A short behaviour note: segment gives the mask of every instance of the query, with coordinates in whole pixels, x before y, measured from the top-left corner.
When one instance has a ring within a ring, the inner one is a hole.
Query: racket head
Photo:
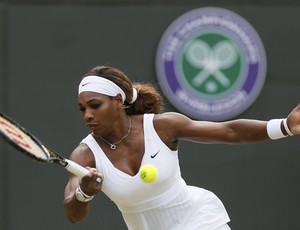
[[[4,140],[5,140],[14,147],[29,157],[35,160],[42,162],[48,162],[51,157],[49,153],[43,144],[23,127],[15,121],[6,115],[1,113],[0,114],[0,133]]]

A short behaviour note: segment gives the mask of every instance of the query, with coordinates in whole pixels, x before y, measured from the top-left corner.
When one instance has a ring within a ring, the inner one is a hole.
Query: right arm
[[[89,202],[82,202],[78,200],[75,195],[75,191],[79,185],[81,189],[85,194],[92,196],[100,192],[101,191],[102,183],[103,182],[99,183],[95,180],[100,177],[103,181],[102,175],[97,172],[95,168],[96,166],[94,157],[90,149],[84,144],[80,144],[73,152],[70,157],[70,161],[71,160],[83,166],[90,170],[90,173],[82,178],[70,173],[69,176],[69,180],[66,186],[64,194],[64,208],[68,219],[73,223],[79,222],[87,215],[89,207]]]

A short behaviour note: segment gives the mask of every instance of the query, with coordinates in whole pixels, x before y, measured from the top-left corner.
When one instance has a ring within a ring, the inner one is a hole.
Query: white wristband
[[[276,140],[277,139],[286,137],[286,135],[282,132],[281,127],[281,121],[282,123],[284,119],[273,119],[269,121],[268,120],[267,127],[267,131],[268,135],[272,140]]]
[[[289,136],[293,136],[293,134],[290,130],[287,124],[287,119],[284,119],[283,122],[284,127]]]
[[[80,186],[78,186],[75,192],[75,195],[77,199],[78,200],[82,202],[87,202],[93,199],[94,196],[87,195],[87,194],[82,191]]]

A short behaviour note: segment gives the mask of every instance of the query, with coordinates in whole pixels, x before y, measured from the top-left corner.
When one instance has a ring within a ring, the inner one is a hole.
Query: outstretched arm
[[[162,140],[169,146],[172,141],[180,139],[204,143],[221,143],[230,144],[253,143],[268,140],[270,139],[270,134],[272,137],[274,131],[282,133],[282,137],[287,136],[288,134],[284,126],[284,122],[280,120],[275,124],[272,122],[249,119],[240,119],[223,122],[216,122],[198,121],[192,120],[185,116],[177,113],[163,113],[165,114],[156,115],[154,122],[155,128]],[[300,134],[300,103],[288,116],[286,120],[286,124],[293,135]]]

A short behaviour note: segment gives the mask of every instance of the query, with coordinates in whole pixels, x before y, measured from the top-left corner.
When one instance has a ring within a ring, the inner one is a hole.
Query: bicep
[[[212,131],[217,129],[222,130],[220,125],[216,123],[203,121],[196,121],[191,119],[184,115],[178,113],[174,113],[170,112],[171,113],[166,113],[156,116],[155,123],[155,128],[157,132],[161,138],[166,143],[178,140],[186,140],[198,142],[202,142],[206,143],[211,141],[216,138],[216,132]]]
[[[234,138],[235,133],[234,131],[228,124],[224,123],[204,121],[198,121],[185,117],[183,117],[178,119],[177,126],[177,138],[182,140],[186,140],[203,143],[219,143],[226,142],[230,139]]]

